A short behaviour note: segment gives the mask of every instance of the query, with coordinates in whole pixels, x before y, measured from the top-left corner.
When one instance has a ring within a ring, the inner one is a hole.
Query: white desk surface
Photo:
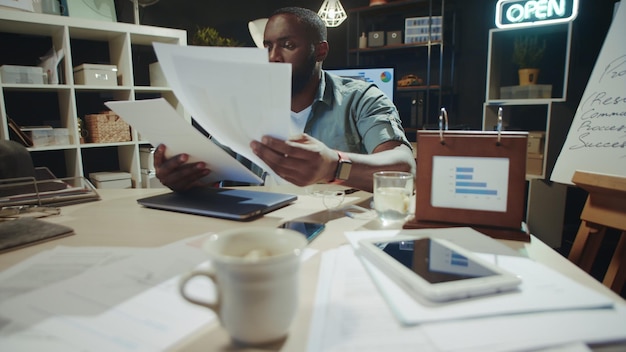
[[[109,189],[97,190],[103,200],[63,207],[61,216],[45,218],[45,220],[67,225],[75,229],[75,235],[10,252],[0,255],[0,271],[43,250],[53,248],[58,245],[75,246],[95,246],[156,247],[204,233],[218,231],[235,226],[276,226],[283,221],[312,214],[316,216],[328,216],[320,200],[306,194],[304,189],[292,187],[264,188],[264,190],[298,194],[299,198],[295,203],[250,222],[239,222],[143,208],[136,203],[136,199],[167,191],[163,189],[129,189],[117,190]],[[302,265],[301,296],[300,308],[288,338],[283,342],[255,350],[264,351],[305,351],[317,284],[320,255],[316,254]],[[623,299],[533,236],[531,242],[501,241],[514,249],[526,253],[531,258],[549,266],[580,283],[606,294],[618,301]],[[381,228],[375,220],[359,220],[342,217],[328,222],[326,230],[311,243],[310,247],[321,251],[331,249],[348,242],[342,232],[360,229],[376,229]],[[241,350],[234,347],[225,331],[214,323],[174,346],[173,351],[226,351]],[[347,201],[356,202],[368,198],[370,193],[358,192],[350,195]],[[242,349],[250,352],[256,349]]]

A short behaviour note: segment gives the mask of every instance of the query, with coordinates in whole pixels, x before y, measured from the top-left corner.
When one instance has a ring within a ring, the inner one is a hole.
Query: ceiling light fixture
[[[339,0],[324,0],[324,1],[318,13],[321,19],[323,20],[327,27],[336,27],[340,25],[347,17],[347,15]]]

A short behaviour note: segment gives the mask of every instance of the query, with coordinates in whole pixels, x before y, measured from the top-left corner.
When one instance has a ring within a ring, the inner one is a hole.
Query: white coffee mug
[[[260,345],[280,340],[287,336],[289,328],[298,308],[300,256],[307,242],[303,235],[293,230],[263,227],[245,227],[224,231],[210,236],[203,244],[203,248],[208,254],[211,264],[210,269],[197,269],[182,277],[179,288],[181,294],[187,301],[212,309],[218,316],[221,324],[237,343],[248,345]],[[197,276],[206,276],[214,282],[217,292],[214,301],[203,300],[192,297],[185,292],[187,282]]]

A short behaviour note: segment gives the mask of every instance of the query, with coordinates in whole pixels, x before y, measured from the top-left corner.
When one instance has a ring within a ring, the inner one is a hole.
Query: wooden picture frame
[[[405,228],[416,228],[462,226],[470,226],[492,237],[519,240],[529,240],[529,233],[522,228],[524,212],[526,156],[528,132],[454,131],[428,131],[424,130],[417,133],[417,164],[415,217],[405,224]]]

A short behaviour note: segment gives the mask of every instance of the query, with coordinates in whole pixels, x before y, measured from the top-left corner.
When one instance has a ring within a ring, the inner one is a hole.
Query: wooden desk
[[[0,271],[39,252],[59,245],[74,246],[118,246],[157,247],[203,233],[222,230],[234,226],[276,226],[283,221],[313,214],[312,218],[329,216],[320,198],[306,194],[304,189],[287,187],[265,189],[299,194],[298,202],[251,222],[238,222],[143,208],[136,203],[136,199],[165,191],[160,189],[99,190],[101,201],[63,207],[61,216],[46,218],[47,221],[65,224],[75,229],[76,235],[67,237],[0,255]],[[300,308],[287,340],[280,344],[265,347],[259,351],[305,351],[316,291],[320,258],[319,253],[306,261],[302,267],[301,294]],[[621,301],[620,297],[533,236],[529,243],[510,241],[501,241],[514,249],[520,251],[589,287]],[[360,229],[376,229],[381,228],[376,221],[351,219],[346,217],[340,217],[328,222],[325,231],[311,243],[310,247],[322,251],[347,243],[342,232]],[[197,351],[230,351],[237,350],[232,346],[228,335],[215,322],[176,345],[172,350]],[[347,197],[346,202],[357,203],[370,197],[370,193],[358,192]]]

